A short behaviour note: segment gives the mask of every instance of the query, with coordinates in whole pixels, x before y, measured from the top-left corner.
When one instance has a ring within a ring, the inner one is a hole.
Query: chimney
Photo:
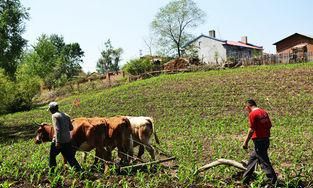
[[[210,30],[209,33],[209,37],[215,38],[215,30]]]
[[[241,42],[245,44],[249,43],[248,42],[247,36],[242,36],[241,38]]]

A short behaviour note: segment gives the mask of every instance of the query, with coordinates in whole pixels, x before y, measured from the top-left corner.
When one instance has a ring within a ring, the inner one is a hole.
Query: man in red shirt
[[[254,150],[251,154],[247,165],[247,169],[243,175],[244,183],[246,183],[249,181],[257,163],[259,163],[262,169],[270,180],[273,185],[277,181],[277,177],[269,159],[267,150],[268,150],[270,142],[269,141],[270,134],[270,130],[272,126],[270,119],[266,111],[260,108],[258,108],[255,101],[250,98],[247,102],[246,109],[249,113],[249,122],[250,126],[248,134],[243,145],[243,149],[248,149],[248,143],[251,138],[254,143]]]

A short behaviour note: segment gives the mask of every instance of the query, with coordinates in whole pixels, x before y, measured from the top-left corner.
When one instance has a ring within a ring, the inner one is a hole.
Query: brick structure
[[[277,54],[289,54],[293,53],[296,49],[301,50],[306,53],[313,53],[313,37],[308,36],[297,33],[294,34],[289,36],[273,44],[274,45],[276,45],[276,50]]]

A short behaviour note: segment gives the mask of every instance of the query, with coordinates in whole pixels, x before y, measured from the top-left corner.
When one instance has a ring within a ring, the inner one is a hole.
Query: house
[[[215,30],[209,31],[209,36],[203,34],[194,39],[183,46],[184,50],[184,53],[188,53],[188,51],[196,51],[196,53],[201,62],[211,64],[223,64],[228,60],[244,58],[250,58],[257,55],[261,55],[263,51],[263,47],[255,45],[248,43],[248,40],[247,36],[243,36],[240,41],[233,41],[218,39],[215,36]]]
[[[292,60],[297,61],[307,61],[308,59],[312,60],[313,58],[313,37],[297,33],[294,33],[294,34],[287,37],[273,44],[274,45],[276,45],[276,51],[280,58],[287,59],[288,61]]]

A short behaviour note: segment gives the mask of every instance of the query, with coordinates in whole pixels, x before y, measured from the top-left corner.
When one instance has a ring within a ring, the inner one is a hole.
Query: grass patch
[[[139,115],[152,116],[155,120],[156,129],[161,142],[161,147],[176,156],[178,168],[173,170],[159,168],[157,172],[149,173],[139,172],[132,176],[110,175],[89,173],[84,179],[63,170],[60,160],[59,165],[60,169],[55,176],[48,176],[48,158],[49,144],[37,146],[33,141],[36,128],[35,122],[51,122],[50,115],[46,110],[46,106],[40,106],[31,111],[0,116],[0,147],[2,148],[0,156],[0,180],[1,186],[17,186],[21,185],[42,186],[95,187],[99,186],[122,187],[130,186],[159,187],[217,186],[226,187],[242,186],[234,177],[238,170],[222,166],[214,168],[196,177],[192,175],[196,168],[219,158],[227,158],[237,160],[248,159],[248,155],[241,147],[248,127],[246,114],[243,109],[244,101],[249,98],[254,98],[260,106],[268,111],[273,122],[270,152],[270,157],[274,167],[284,185],[290,187],[302,184],[309,186],[313,186],[313,155],[312,151],[313,145],[313,128],[312,124],[313,110],[313,63],[300,64],[247,67],[243,68],[160,76],[127,84],[109,89],[94,92],[90,91],[59,100],[61,110],[69,113],[72,117],[91,116]],[[262,173],[252,186],[258,187],[264,182]],[[75,98],[80,98],[81,103],[79,108],[72,108],[72,103]],[[83,165],[86,170],[93,159],[90,155],[87,163]],[[79,161],[83,161],[79,154]],[[147,161],[149,156],[145,154]]]

